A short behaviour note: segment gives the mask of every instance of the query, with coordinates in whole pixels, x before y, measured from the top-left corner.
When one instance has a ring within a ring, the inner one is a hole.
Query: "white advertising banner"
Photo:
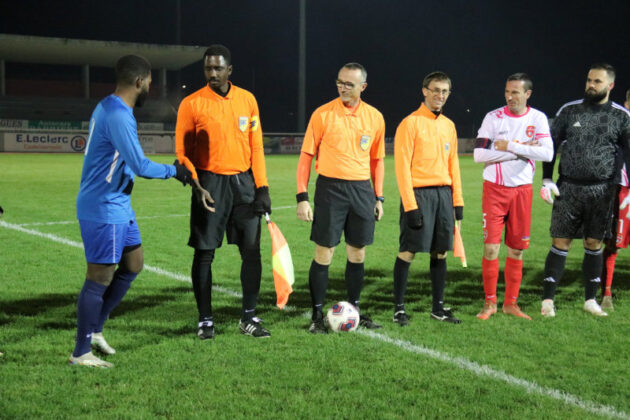
[[[62,153],[77,152],[83,152],[85,148],[88,132],[80,133],[76,132],[72,133],[54,132],[6,132],[4,135],[4,152],[58,152]]]
[[[70,132],[25,131],[23,132],[6,132],[0,135],[0,139],[4,136],[4,152],[28,152],[51,153],[83,153],[85,149],[88,136],[88,132]],[[141,146],[145,154],[166,153],[174,153],[174,135],[169,133],[161,134],[149,134],[139,133],[139,138]]]

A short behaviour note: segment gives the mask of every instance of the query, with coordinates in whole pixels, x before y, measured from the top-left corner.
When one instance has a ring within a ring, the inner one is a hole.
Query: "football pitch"
[[[174,180],[136,180],[132,200],[142,235],[146,266],[104,328],[105,337],[118,353],[104,358],[116,365],[112,370],[69,366],[67,360],[74,346],[76,299],[85,278],[85,264],[75,208],[83,155],[0,154],[0,204],[6,212],[0,221],[0,352],[0,418],[97,418],[104,419],[167,418],[268,419],[291,418],[404,419],[427,418],[629,418],[630,410],[628,347],[630,334],[629,252],[620,251],[613,288],[615,312],[602,319],[583,312],[582,245],[575,241],[556,300],[556,318],[546,320],[539,314],[544,262],[550,243],[548,232],[551,208],[539,198],[540,164],[536,176],[530,249],[525,252],[524,275],[519,304],[533,318],[532,322],[498,313],[485,322],[474,317],[484,303],[481,276],[482,235],[481,226],[481,167],[468,156],[460,157],[465,204],[462,231],[468,259],[468,269],[449,254],[446,303],[464,323],[457,326],[430,320],[431,294],[427,256],[419,254],[411,266],[406,308],[412,323],[404,329],[393,323],[392,271],[398,247],[398,196],[392,156],[386,159],[384,219],[377,224],[374,244],[367,248],[361,310],[384,327],[378,330],[312,336],[308,331],[310,312],[308,273],[315,245],[309,241],[310,227],[295,216],[295,171],[298,156],[266,156],[274,220],[284,234],[292,252],[296,282],[286,310],[277,310],[271,268],[271,246],[265,226],[262,232],[263,277],[258,313],[273,336],[259,341],[238,333],[240,311],[240,260],[237,247],[225,244],[217,252],[213,268],[213,309],[217,330],[216,339],[201,341],[196,336],[197,313],[189,277],[193,253],[187,244],[190,191]],[[345,248],[342,240],[331,265],[327,305],[345,298]],[[174,156],[151,156],[156,162],[171,163]],[[503,301],[504,284],[502,274],[499,281],[499,305]],[[502,248],[499,265],[503,268],[506,252]],[[309,195],[315,195],[313,170]]]

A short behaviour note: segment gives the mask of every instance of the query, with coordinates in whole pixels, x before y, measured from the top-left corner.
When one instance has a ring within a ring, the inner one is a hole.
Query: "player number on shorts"
[[[485,229],[487,224],[486,219],[486,217],[487,213],[482,213],[482,228]]]

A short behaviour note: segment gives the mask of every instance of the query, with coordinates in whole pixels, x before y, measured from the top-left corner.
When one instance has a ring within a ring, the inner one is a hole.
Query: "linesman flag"
[[[456,221],[454,229],[454,241],[453,256],[461,259],[462,266],[466,268],[467,264],[464,246],[463,241],[461,234],[461,221]]]
[[[289,296],[292,292],[292,286],[294,283],[294,272],[291,254],[286,240],[276,224],[271,221],[268,213],[265,213],[265,218],[271,239],[272,247],[272,263],[274,283],[277,297],[277,304],[278,308],[283,309],[288,301]]]

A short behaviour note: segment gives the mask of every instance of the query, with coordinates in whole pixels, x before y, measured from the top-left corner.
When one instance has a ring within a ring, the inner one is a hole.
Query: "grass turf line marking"
[[[74,224],[78,223],[78,220],[74,220],[70,221],[60,221],[42,222],[38,222],[26,223],[14,224],[17,226],[40,226],[61,225]],[[185,214],[158,215],[154,216],[137,216],[136,219],[138,220],[153,219],[165,218],[184,217],[188,217],[189,213]],[[295,206],[281,206],[272,208],[272,210],[280,210],[284,209],[295,208]]]
[[[83,244],[79,242],[70,240],[51,234],[40,232],[36,230],[24,228],[23,226],[0,221],[0,227],[4,227],[28,234],[48,239],[52,241],[80,249],[84,249]],[[169,277],[179,281],[191,283],[191,279],[184,275],[167,271],[160,268],[145,264],[144,266],[144,270]],[[236,292],[232,290],[218,286],[213,285],[212,289],[218,292],[235,297],[242,297],[241,293]]]
[[[627,413],[617,410],[613,407],[586,401],[565,392],[551,388],[544,387],[534,382],[521,379],[485,365],[479,364],[461,357],[454,357],[442,352],[408,342],[360,328],[356,333],[393,345],[410,352],[422,355],[451,364],[480,376],[484,376],[505,382],[513,386],[522,388],[531,393],[549,397],[569,405],[577,407],[591,413],[610,417],[626,419],[630,417]],[[83,249],[83,244],[54,235],[44,233],[31,229],[27,229],[21,226],[0,221],[0,226],[47,239],[73,247]],[[189,277],[145,264],[144,269],[148,271],[188,283],[192,282]],[[213,290],[235,297],[242,297],[241,293],[223,287],[213,286]],[[289,311],[296,308],[286,306]],[[306,317],[310,312],[305,313]]]
[[[464,370],[470,371],[478,376],[483,376],[505,382],[509,385],[522,388],[527,392],[531,394],[536,394],[557,400],[567,405],[574,406],[591,413],[609,417],[626,419],[630,418],[628,414],[611,406],[599,404],[584,400],[565,392],[555,389],[542,386],[532,381],[521,379],[486,365],[479,364],[461,357],[454,357],[442,352],[406,341],[389,337],[389,336],[364,329],[359,329],[356,333],[393,345],[410,352],[426,356],[430,358],[451,364]]]

